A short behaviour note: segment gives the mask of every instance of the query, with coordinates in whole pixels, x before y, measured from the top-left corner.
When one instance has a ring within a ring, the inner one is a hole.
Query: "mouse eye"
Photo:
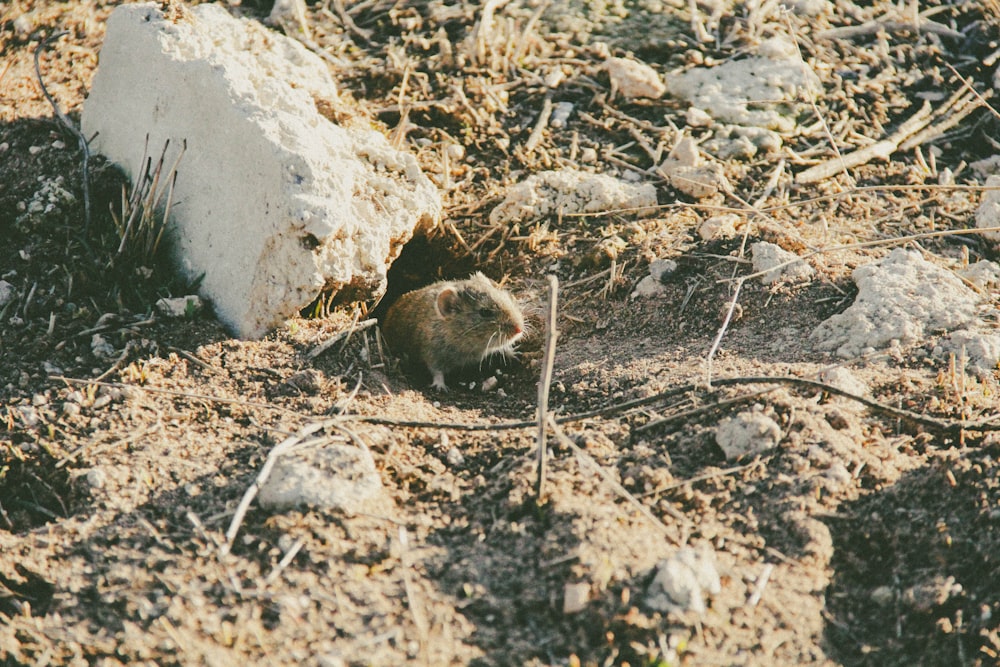
[[[493,314],[493,310],[484,307],[479,309],[479,315],[484,318],[490,318]]]

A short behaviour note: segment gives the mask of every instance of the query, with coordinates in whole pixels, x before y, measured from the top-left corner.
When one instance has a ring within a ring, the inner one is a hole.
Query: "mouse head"
[[[486,354],[508,348],[522,336],[524,331],[523,315],[517,303],[509,293],[499,288],[482,273],[478,272],[466,280],[445,285],[438,294],[435,305],[439,317],[460,327],[459,334],[470,337],[470,341],[486,341]]]

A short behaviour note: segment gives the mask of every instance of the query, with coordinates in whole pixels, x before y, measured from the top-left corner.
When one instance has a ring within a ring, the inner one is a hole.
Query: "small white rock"
[[[103,468],[96,467],[89,470],[86,475],[86,481],[91,488],[98,489],[103,488],[107,482],[107,474]]]
[[[603,67],[608,74],[612,88],[627,99],[642,98],[656,99],[662,96],[667,89],[659,75],[653,68],[646,64],[632,59],[614,57],[606,60]]]
[[[204,303],[198,295],[185,295],[187,296],[172,298],[161,298],[156,303],[156,307],[158,312],[165,317],[173,319],[192,319],[204,309]]]
[[[575,583],[567,583],[564,588],[563,613],[568,615],[578,613],[585,609],[590,599],[590,584],[585,582],[579,582]]]
[[[657,572],[647,590],[644,603],[653,610],[664,612],[682,613],[689,610],[703,615],[706,611],[705,594],[714,595],[721,591],[721,582],[716,568],[714,555],[710,552],[685,547],[657,564]]]
[[[261,487],[258,498],[260,505],[266,509],[281,510],[304,506],[314,506],[339,510],[352,515],[385,504],[386,499],[380,477],[370,453],[361,448],[345,444],[333,444],[322,446],[301,448],[288,453],[278,459],[269,477]]]
[[[91,345],[91,351],[96,358],[106,361],[110,361],[115,359],[117,355],[115,348],[103,335],[98,333],[92,336]]]
[[[728,460],[732,461],[747,455],[759,453],[776,447],[782,437],[781,427],[769,417],[758,412],[744,411],[733,417],[724,420],[716,427],[716,441]]]
[[[708,113],[698,107],[692,106],[685,113],[685,118],[686,122],[689,127],[707,127],[712,125],[714,121]]]
[[[737,234],[736,225],[742,221],[741,217],[733,212],[707,218],[699,227],[699,236],[704,240],[726,239],[732,238]]]
[[[16,289],[12,284],[4,280],[0,280],[0,308],[4,307],[14,299],[16,294]]]
[[[850,370],[839,366],[825,369],[820,373],[819,378],[821,381],[856,396],[868,396],[868,386],[854,375]]]
[[[790,282],[799,282],[807,280],[814,274],[813,268],[795,254],[785,250],[775,244],[766,242],[759,242],[751,245],[753,268],[754,272],[768,271],[760,279],[763,284],[771,284],[779,281]]]
[[[462,467],[465,463],[465,459],[463,454],[458,448],[453,446],[454,447],[449,448],[446,454],[446,459],[451,467]]]

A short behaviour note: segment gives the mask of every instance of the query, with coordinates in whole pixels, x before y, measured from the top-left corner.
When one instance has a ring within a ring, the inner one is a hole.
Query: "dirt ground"
[[[847,361],[814,351],[808,334],[854,301],[853,267],[882,258],[902,235],[973,226],[983,180],[969,165],[997,152],[998,113],[973,96],[965,114],[953,108],[918,146],[808,186],[794,183],[795,173],[886,137],[926,102],[938,110],[967,84],[988,98],[1000,52],[998,3],[801,3],[790,13],[771,3],[705,3],[692,18],[688,2],[510,2],[497,7],[492,33],[478,32],[484,59],[468,57],[483,6],[465,1],[311,3],[307,12],[314,45],[343,63],[333,74],[374,125],[402,138],[443,191],[446,223],[433,237],[412,242],[391,273],[390,296],[435,279],[484,270],[540,313],[550,272],[560,279],[559,334],[549,406],[562,416],[609,408],[561,426],[583,455],[551,436],[545,496],[536,497],[536,429],[405,427],[391,421],[482,425],[534,419],[544,326],[539,317],[517,360],[499,368],[498,387],[483,391],[480,370],[467,372],[442,396],[399,370],[368,328],[310,362],[305,354],[367,314],[370,304],[339,304],[322,318],[297,317],[261,341],[235,340],[210,316],[174,321],[155,315],[155,299],[188,293],[165,264],[127,265],[111,261],[117,242],[109,207],[117,205],[122,178],[95,157],[90,170],[91,224],[85,230],[80,149],[40,92],[32,60],[42,39],[67,30],[41,57],[41,74],[56,103],[77,124],[114,2],[10,0],[0,7],[0,274],[14,291],[0,311],[0,655],[4,664],[609,665],[994,665],[1000,658],[1000,439],[995,433],[918,423],[815,388],[786,384],[707,385],[707,359],[733,295],[731,277],[749,274],[742,237],[704,241],[696,232],[704,218],[735,211],[750,241],[768,240],[796,253],[879,239],[887,243],[813,255],[811,282],[770,286],[748,280],[712,364],[712,378],[795,376],[812,380],[831,364],[849,367],[881,404],[947,420],[997,415],[997,372],[975,376],[932,354],[936,339]],[[743,56],[769,36],[793,34],[823,93],[800,107],[799,131],[771,154],[720,162],[735,192],[693,201],[656,174],[653,150],[675,145],[688,105],[674,98],[628,100],[613,94],[601,65],[606,55],[633,55],[663,74]],[[288,435],[335,414],[355,416],[345,423],[372,451],[393,509],[376,517],[311,510],[271,514],[253,504],[228,555],[219,550],[238,504],[272,448]],[[507,186],[539,170],[574,166],[653,182],[661,205],[653,217],[621,212],[494,228],[487,218]],[[722,582],[703,613],[654,611],[645,601],[655,564],[685,545],[713,553]],[[766,413],[782,428],[779,445],[759,455],[728,462],[714,439],[719,420],[747,409]],[[942,265],[1000,257],[995,247],[972,235],[931,237],[907,244]],[[678,261],[660,297],[633,299],[631,293],[656,257]],[[575,104],[565,127],[546,127],[537,146],[525,148],[547,96]],[[233,12],[263,19],[270,7],[248,2]],[[443,164],[446,147],[458,144],[466,157]],[[565,608],[566,592],[586,592],[579,608]],[[871,28],[824,38],[823,31],[846,26]],[[697,17],[710,39],[695,39]]]

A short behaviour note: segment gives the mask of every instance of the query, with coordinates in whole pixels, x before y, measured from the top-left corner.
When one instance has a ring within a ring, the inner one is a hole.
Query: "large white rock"
[[[715,120],[736,125],[762,127],[785,133],[791,133],[796,127],[795,114],[798,108],[792,103],[813,97],[822,88],[819,80],[803,61],[794,43],[777,36],[761,44],[756,55],[740,60],[730,60],[713,67],[695,68],[666,78],[667,92],[687,100],[694,106],[706,112]]]
[[[259,337],[312,300],[322,288],[349,289],[361,299],[384,291],[387,267],[416,229],[433,227],[441,212],[440,196],[411,155],[391,148],[384,136],[366,127],[344,128],[329,121],[317,110],[336,101],[336,87],[324,63],[298,43],[249,20],[234,19],[219,5],[201,5],[166,19],[156,4],[122,5],[111,14],[92,91],[84,106],[82,124],[86,136],[98,135],[91,147],[123,167],[135,182],[147,136],[150,153],[158,156],[168,138],[170,142],[166,163],[171,165],[183,141],[188,146],[179,164],[169,239],[180,268],[192,279],[202,275],[201,293],[211,300],[220,319],[240,337]]]
[[[858,267],[852,274],[859,291],[854,303],[846,310],[822,322],[810,337],[818,350],[835,350],[841,357],[852,357],[888,346],[894,339],[903,345],[917,343],[928,334],[964,327],[976,321],[981,298],[952,273],[923,259],[919,252],[898,248],[880,261]]]

